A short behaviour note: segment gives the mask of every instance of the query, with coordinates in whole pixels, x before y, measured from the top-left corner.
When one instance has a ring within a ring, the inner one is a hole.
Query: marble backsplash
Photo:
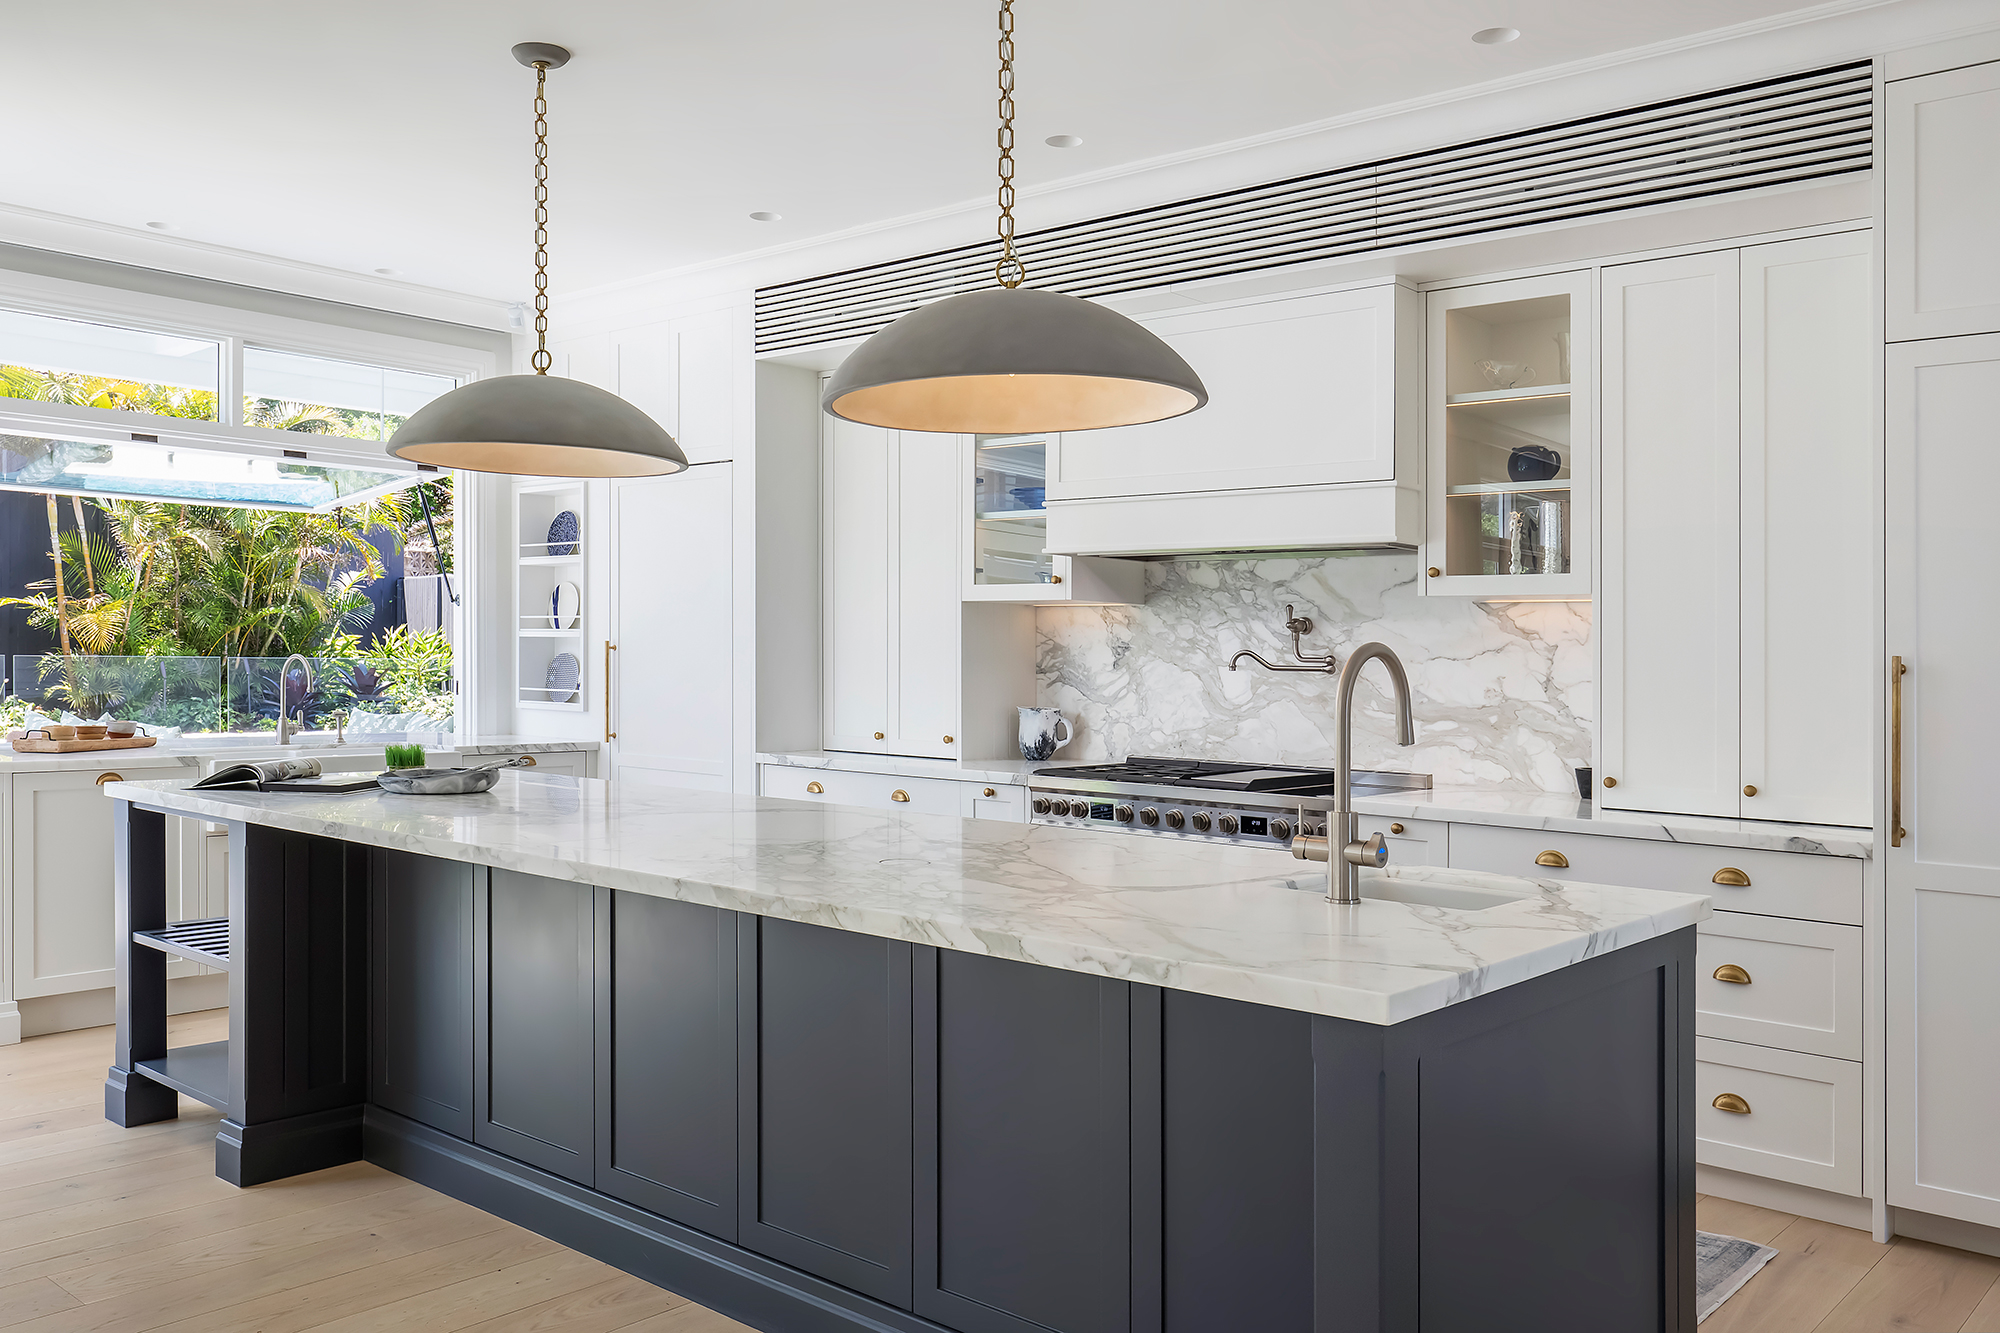
[[[1417,555],[1371,553],[1329,557],[1161,562],[1148,565],[1146,601],[1140,606],[1045,607],[1037,610],[1039,702],[1070,717],[1078,736],[1057,758],[1107,760],[1142,754],[1333,765],[1335,677],[1320,673],[1269,673],[1247,661],[1233,673],[1226,666],[1238,649],[1250,648],[1273,662],[1293,660],[1284,609],[1288,602],[1316,623],[1304,650],[1345,656],[1350,648],[1378,639],[1400,655],[1410,679],[1418,738],[1414,749],[1396,746],[1390,688],[1379,666],[1367,667],[1356,690],[1355,766],[1430,772],[1438,783],[1522,791],[1574,792],[1574,767],[1589,763],[1594,706],[1588,602],[1494,604],[1420,595]]]

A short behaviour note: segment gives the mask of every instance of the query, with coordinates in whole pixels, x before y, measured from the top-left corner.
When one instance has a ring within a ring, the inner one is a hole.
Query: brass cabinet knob
[[[885,739],[885,733],[878,731],[873,733],[873,738],[876,740],[881,740]]]
[[[824,786],[818,781],[812,781],[807,784],[806,791],[810,794],[824,794]]]
[[[1747,797],[1754,797],[1758,794],[1758,790],[1756,786],[1746,784],[1743,788],[1743,795]]]
[[[1568,868],[1570,863],[1565,855],[1559,851],[1551,849],[1543,851],[1536,856],[1535,863],[1539,866],[1558,868]]]
[[[1712,975],[1715,980],[1732,984],[1747,985],[1752,984],[1752,978],[1745,969],[1735,964],[1723,964],[1715,969]]]
[[[947,734],[942,737],[943,743],[948,744],[954,743],[954,737]]]
[[[1401,835],[1406,831],[1404,825],[1399,822],[1392,822],[1389,827],[1391,834]]]
[[[1751,1108],[1747,1100],[1734,1093],[1721,1093],[1714,1098],[1711,1105],[1716,1109],[1735,1114],[1751,1114]]]
[[[986,786],[983,790],[983,796],[990,798],[997,796],[997,792],[995,788]]]
[[[1427,576],[1433,578],[1440,577],[1442,572],[1440,567],[1432,566],[1427,568]]]
[[[911,799],[908,793],[900,788],[891,793],[891,798],[892,802],[903,803],[908,803]]]
[[[106,772],[101,774],[95,779],[96,785],[102,786],[114,782],[120,782],[124,781],[121,775],[115,772]]]
[[[1615,788],[1618,784],[1616,779],[1612,777],[1605,777],[1603,780],[1603,786],[1607,788]]]
[[[1712,883],[1725,886],[1742,887],[1751,887],[1751,878],[1743,871],[1734,867],[1725,867],[1718,870],[1712,877]]]
[[[1052,584],[1061,584],[1063,580],[1062,576],[1058,575],[1051,575],[1050,582]]]

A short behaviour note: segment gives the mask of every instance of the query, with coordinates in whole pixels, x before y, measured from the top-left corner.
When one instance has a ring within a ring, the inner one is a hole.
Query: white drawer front
[[[1420,820],[1396,820],[1381,816],[1361,815],[1356,818],[1360,836],[1364,840],[1380,832],[1389,848],[1391,866],[1444,866],[1448,865],[1449,825],[1443,821]]]
[[[1027,789],[1016,785],[961,781],[956,784],[961,790],[961,812],[965,817],[997,820],[1005,822],[1022,823],[1028,822]]]
[[[951,780],[768,765],[762,766],[763,795],[906,812],[961,816],[961,783]]]
[[[1695,993],[1697,1033],[1706,1036],[1852,1060],[1862,1059],[1862,928],[1722,911],[1699,925]]]
[[[1600,883],[1709,895],[1719,910],[1861,925],[1863,862],[1852,858],[1517,829],[1457,822],[1450,833],[1450,864],[1454,867],[1575,882]],[[1554,851],[1569,863],[1565,866],[1537,865],[1538,855]],[[1717,883],[1740,877],[1725,872],[1735,871],[1750,884]]]
[[[581,751],[527,753],[524,757],[533,761],[525,767],[535,773],[581,777],[588,776],[589,754]],[[468,765],[490,763],[509,756],[497,754],[466,758],[463,762]]]
[[[1855,1062],[1698,1037],[1695,1081],[1697,1158],[1700,1163],[1851,1195],[1861,1194],[1861,1065]],[[1732,1094],[1749,1107],[1748,1114],[1717,1109],[1714,1100]]]

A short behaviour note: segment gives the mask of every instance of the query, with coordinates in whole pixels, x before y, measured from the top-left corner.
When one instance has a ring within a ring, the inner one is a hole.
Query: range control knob
[[[1069,804],[1069,811],[1072,817],[1079,818],[1088,818],[1090,814],[1090,803],[1082,799],[1072,799]]]
[[[1157,826],[1160,821],[1160,813],[1156,808],[1148,806],[1139,810],[1138,815],[1139,821],[1147,827]]]
[[[1175,809],[1167,812],[1165,816],[1165,821],[1168,827],[1174,829],[1180,829],[1184,826],[1186,819],[1182,811]]]
[[[1205,832],[1209,831],[1212,825],[1212,818],[1208,812],[1198,812],[1193,815],[1191,820],[1192,826],[1196,831]]]
[[[1224,834],[1233,835],[1238,831],[1239,820],[1235,815],[1223,814],[1218,817],[1217,823],[1219,831]]]
[[[1289,841],[1292,834],[1292,826],[1289,820],[1282,818],[1275,818],[1270,821],[1270,833],[1273,838],[1283,841]]]
[[[1130,823],[1134,818],[1134,807],[1128,804],[1118,804],[1114,812],[1116,820],[1121,823]]]
[[[1051,801],[1045,797],[1037,796],[1032,799],[1031,806],[1034,813],[1046,815],[1051,812]]]
[[[1313,821],[1302,824],[1300,832],[1306,836],[1321,837],[1326,836],[1326,824],[1319,822]]]

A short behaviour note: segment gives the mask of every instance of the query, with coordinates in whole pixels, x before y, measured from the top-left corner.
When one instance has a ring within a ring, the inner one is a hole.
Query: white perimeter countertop
[[[491,793],[422,798],[371,791],[344,795],[187,791],[188,778],[107,784],[105,794],[169,813],[248,822],[349,841],[1301,1011],[1381,1024],[1400,1022],[1698,922],[1710,915],[1707,897],[1639,889],[1559,883],[1424,867],[1365,872],[1364,892],[1446,886],[1516,892],[1523,898],[1477,911],[1375,899],[1341,908],[1323,900],[1323,866],[1296,862],[1283,852],[1137,838],[1108,838],[1090,830],[880,812],[850,807],[508,772]]]
[[[19,753],[0,738],[0,775],[12,772],[50,772],[103,769],[199,769],[207,761],[236,762],[299,758],[380,755],[386,745],[407,740],[425,745],[429,752],[467,757],[497,754],[596,751],[599,742],[506,736],[485,736],[456,739],[449,733],[412,733],[408,737],[363,734],[349,737],[344,746],[322,741],[316,733],[302,743],[281,747],[273,740],[177,738],[146,747],[55,753]]]
[[[1871,829],[1600,809],[1571,795],[1441,787],[1355,799],[1357,812],[1389,818],[1425,819],[1626,838],[1861,858],[1872,857],[1873,835]],[[1058,761],[960,761],[819,751],[758,754],[758,762],[798,767],[1024,786],[1032,785],[1035,770],[1064,766]],[[1216,800],[1256,801],[1257,796],[1216,794]]]

